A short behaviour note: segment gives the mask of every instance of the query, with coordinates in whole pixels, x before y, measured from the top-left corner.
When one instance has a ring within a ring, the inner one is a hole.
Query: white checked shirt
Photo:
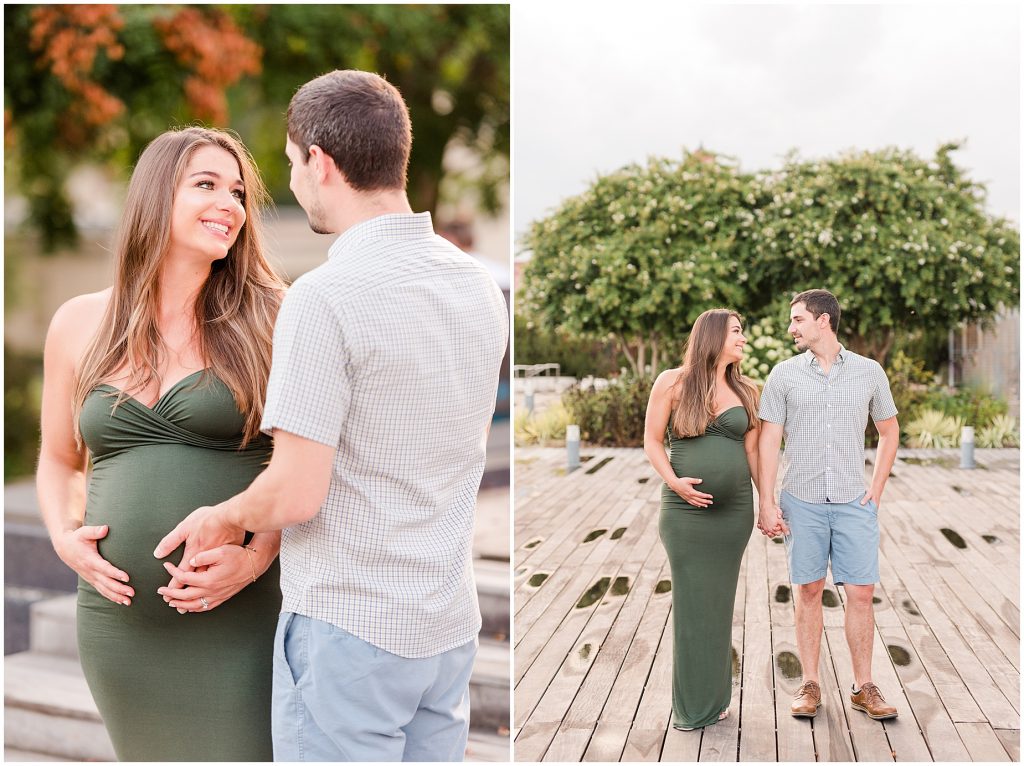
[[[484,467],[486,431],[494,410],[500,366],[508,336],[508,316],[503,296],[484,266],[434,233],[429,213],[382,215],[345,231],[332,246],[326,263],[299,278],[287,293],[275,326],[273,357],[262,430],[278,429],[337,448],[330,491],[318,514],[308,522],[283,530],[281,553],[283,609],[331,623],[388,652],[411,658],[434,656],[473,640],[481,625],[472,570],[471,553],[475,500]]]
[[[812,503],[845,503],[853,501],[865,492],[864,469],[864,439],[869,413],[874,422],[896,417],[897,411],[884,370],[877,362],[840,347],[838,357],[825,375],[811,350],[778,364],[770,373],[761,395],[759,416],[762,420],[783,425],[785,444],[781,489],[801,500]]]

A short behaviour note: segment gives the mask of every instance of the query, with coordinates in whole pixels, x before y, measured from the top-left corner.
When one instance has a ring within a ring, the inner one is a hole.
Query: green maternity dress
[[[195,508],[218,503],[246,488],[263,469],[270,456],[270,441],[262,436],[239,451],[244,421],[228,388],[211,373],[195,373],[171,388],[150,408],[129,397],[112,411],[116,388],[101,384],[88,395],[79,424],[93,461],[84,524],[109,526],[108,535],[97,544],[101,556],[128,573],[135,595],[128,607],[108,601],[84,580],[79,580],[77,615],[78,640],[83,671],[120,761],[272,761],[271,700],[273,641],[281,599],[277,561],[263,576],[211,612],[178,614],[156,591],[169,582],[169,575],[152,553],[160,539]],[[180,562],[183,547],[162,561]]]
[[[711,507],[695,508],[663,484],[659,532],[669,558],[672,580],[673,652],[673,725],[680,728],[696,728],[716,722],[720,713],[729,707],[731,694],[731,647],[732,617],[741,559],[753,527],[753,501],[751,479],[743,442],[748,423],[746,410],[740,405],[721,413],[700,437],[678,438],[670,434],[670,462],[676,475],[703,479],[696,489],[714,496]]]

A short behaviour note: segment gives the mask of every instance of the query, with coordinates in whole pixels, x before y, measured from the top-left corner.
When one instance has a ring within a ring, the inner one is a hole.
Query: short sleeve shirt
[[[761,394],[759,419],[784,426],[785,445],[782,469],[781,489],[801,500],[812,503],[848,503],[860,497],[866,490],[864,474],[864,438],[869,415],[875,423],[898,415],[885,372],[877,362],[840,347],[839,354],[826,376],[811,350],[778,364],[771,372]]]
[[[503,296],[484,266],[434,233],[429,214],[382,215],[345,231],[331,247],[328,262],[298,278],[286,295],[275,326],[273,360],[262,427],[268,433],[278,429],[336,448],[330,491],[319,512],[309,521],[283,530],[281,553],[283,609],[331,623],[388,652],[413,658],[433,656],[471,641],[481,628],[471,561],[475,501],[485,461],[487,427],[494,411],[500,366],[508,336],[508,312]]]

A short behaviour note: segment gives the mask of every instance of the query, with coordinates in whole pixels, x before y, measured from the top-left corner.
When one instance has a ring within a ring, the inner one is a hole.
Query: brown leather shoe
[[[794,700],[791,706],[791,714],[795,717],[803,717],[812,718],[816,716],[817,710],[821,703],[821,691],[817,682],[813,681],[806,681],[800,687],[794,697]]]
[[[870,682],[864,684],[860,692],[855,694],[851,694],[851,704],[853,708],[864,712],[871,718],[877,720],[896,718],[898,714],[897,708],[886,703],[880,691],[876,685]]]

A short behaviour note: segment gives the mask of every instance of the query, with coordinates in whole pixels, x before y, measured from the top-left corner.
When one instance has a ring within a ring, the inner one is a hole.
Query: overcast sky
[[[610,4],[513,3],[514,230],[517,240],[531,222],[552,211],[563,198],[582,192],[596,176],[651,156],[680,157],[683,148],[703,147],[736,157],[746,171],[777,166],[790,148],[811,159],[847,148],[872,149],[895,145],[929,157],[944,141],[967,138],[966,146],[953,159],[989,188],[988,210],[1019,221],[1020,123],[1019,11],[1016,5],[960,7],[853,5],[732,5],[672,7],[668,4],[623,0]]]

